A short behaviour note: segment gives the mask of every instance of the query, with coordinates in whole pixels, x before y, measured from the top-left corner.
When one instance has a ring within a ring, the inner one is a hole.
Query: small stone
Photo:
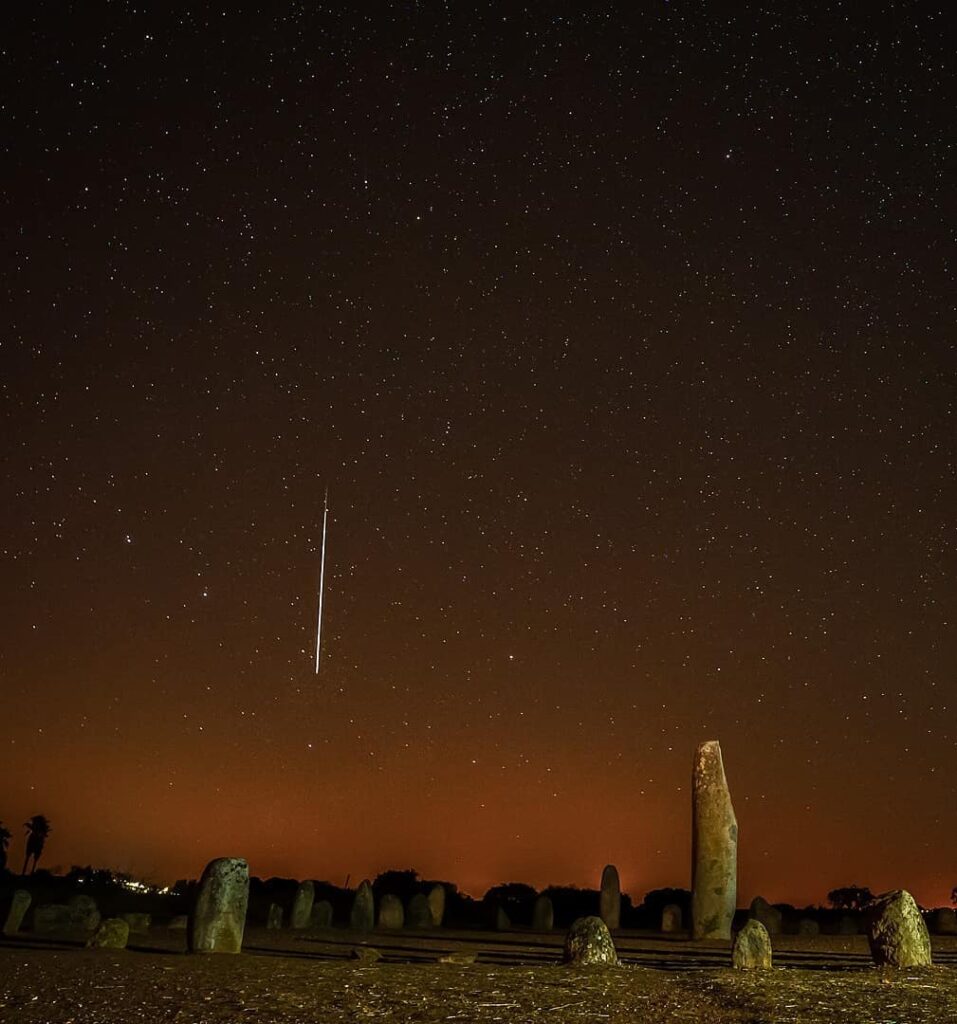
[[[617,953],[610,933],[604,921],[598,916],[587,916],[575,921],[566,936],[563,955],[563,962],[574,966],[597,965],[616,965],[618,961]]]
[[[130,934],[141,934],[148,933],[152,923],[152,918],[150,914],[137,912],[130,912],[119,915],[128,924]]]
[[[315,903],[312,910],[311,921],[311,927],[315,929],[327,929],[332,926],[333,916],[333,905],[327,900],[320,900]]]
[[[433,927],[431,906],[426,895],[420,893],[412,896],[408,904],[406,922],[409,928],[425,929]]]
[[[379,950],[372,947],[363,946],[353,947],[351,954],[351,959],[367,963],[373,963],[381,960],[383,954]]]
[[[6,936],[15,935],[21,927],[25,915],[30,905],[32,898],[30,891],[18,889],[13,892],[2,932]]]
[[[762,896],[755,896],[750,906],[750,918],[762,923],[770,936],[778,935],[782,932],[783,916],[778,909],[772,906]]]
[[[438,958],[438,962],[444,964],[467,965],[476,963],[477,953],[452,953],[443,955]]]
[[[315,898],[314,882],[308,880],[299,883],[294,898],[289,920],[290,928],[299,930],[307,928],[310,923],[312,910]]]
[[[266,919],[266,928],[269,930],[280,930],[283,926],[283,912],[282,907],[273,901],[269,906]]]
[[[44,933],[64,931],[69,931],[75,928],[73,915],[71,909],[66,904],[46,904],[36,907],[33,916],[33,930],[39,933]]]
[[[404,926],[405,915],[401,899],[393,894],[384,894],[380,901],[379,908],[378,925],[380,929],[400,929]]]
[[[603,869],[600,886],[600,916],[610,930],[616,930],[620,924],[621,892],[619,875],[617,869],[614,865],[609,864]]]
[[[818,936],[820,933],[820,926],[817,921],[809,918],[803,918],[799,920],[797,928],[797,934],[801,936]]]
[[[356,891],[350,915],[350,928],[355,931],[371,931],[374,925],[374,894],[369,880],[363,880]]]
[[[188,926],[188,915],[176,915],[169,921],[168,928],[171,930],[185,930]]]
[[[191,953],[240,953],[242,946],[249,892],[248,862],[240,858],[217,858],[207,865],[200,880],[194,906],[188,920],[188,947]]]
[[[930,938],[926,924],[913,897],[906,890],[897,890],[880,895],[868,906],[866,916],[867,934],[873,960],[877,965],[904,968],[932,966]]]
[[[109,918],[102,921],[86,944],[88,948],[117,949],[126,949],[130,930],[127,921],[122,918]]]
[[[737,970],[761,970],[770,969],[772,964],[772,954],[770,938],[766,928],[758,919],[751,918],[735,936],[732,952],[732,967]]]
[[[433,885],[428,894],[428,900],[431,913],[432,923],[432,927],[441,927],[444,921],[446,902],[446,894],[445,887],[440,884]]]
[[[939,908],[932,913],[931,918],[931,928],[935,934],[942,935],[957,935],[957,913],[954,909],[948,908]]]
[[[101,922],[101,915],[93,898],[84,894],[78,894],[71,897],[67,903],[72,921],[72,927],[83,930],[94,931]]]
[[[548,896],[540,895],[537,898],[533,908],[533,914],[532,925],[533,929],[540,931],[551,931],[554,927],[554,908],[551,900]]]
[[[675,904],[668,904],[663,908],[662,913],[661,932],[668,933],[681,932],[683,925],[683,917],[681,907]]]

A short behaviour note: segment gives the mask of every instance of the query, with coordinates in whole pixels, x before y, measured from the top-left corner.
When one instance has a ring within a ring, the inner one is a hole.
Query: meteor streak
[[[326,488],[324,500],[323,525],[321,548],[317,627],[315,657],[315,672],[318,676],[320,669],[322,620],[324,587],[324,579],[328,510],[328,488]]]

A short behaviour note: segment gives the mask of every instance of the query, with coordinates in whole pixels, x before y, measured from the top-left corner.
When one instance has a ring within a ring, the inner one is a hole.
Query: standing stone
[[[241,952],[249,892],[248,862],[240,858],[217,858],[206,866],[198,886],[195,902],[188,919],[187,938],[188,948],[191,953],[237,953]]]
[[[407,925],[411,928],[432,928],[432,911],[428,898],[425,894],[417,893],[410,899],[407,910]]]
[[[311,921],[311,926],[316,929],[326,929],[332,927],[333,915],[333,905],[327,900],[320,900],[315,903],[312,910]]]
[[[681,932],[683,924],[681,908],[675,904],[668,904],[663,909],[662,914],[661,931],[665,933]]]
[[[130,934],[143,934],[148,933],[152,923],[151,915],[147,913],[129,912],[119,916],[127,923]]]
[[[610,933],[604,921],[600,917],[591,916],[576,919],[566,936],[563,954],[563,962],[573,966],[596,965],[614,965],[618,963],[617,953]]]
[[[770,905],[762,896],[757,896],[752,900],[749,913],[750,918],[760,922],[771,936],[780,934],[782,930],[783,918],[781,911]]]
[[[428,893],[428,897],[433,927],[441,927],[444,919],[446,903],[446,894],[445,887],[440,884],[435,884]]]
[[[94,899],[86,894],[73,895],[68,901],[67,905],[71,919],[71,927],[89,931],[95,930],[101,922],[101,916]]]
[[[798,921],[797,932],[798,935],[808,937],[820,935],[820,926],[817,921],[809,918],[803,918]]]
[[[378,923],[380,929],[401,929],[404,924],[405,915],[401,900],[398,896],[391,894],[385,894],[380,899]]]
[[[369,880],[363,880],[356,891],[350,914],[350,926],[353,930],[362,932],[371,931],[374,925],[374,894]]]
[[[532,926],[535,930],[542,931],[551,931],[554,926],[554,911],[553,904],[550,898],[544,895],[539,895],[534,903]]]
[[[309,926],[315,897],[314,883],[308,880],[299,883],[294,898],[289,921],[290,927],[294,929],[304,929]]]
[[[495,916],[494,921],[495,930],[502,931],[506,931],[511,929],[511,921],[508,914],[505,909],[501,904],[497,904],[495,908]]]
[[[732,951],[732,967],[737,970],[761,970],[770,969],[772,964],[772,952],[769,934],[764,925],[752,917],[736,935]]]
[[[127,944],[130,930],[128,923],[123,918],[108,918],[101,923],[86,944],[88,948],[125,949]]]
[[[273,901],[269,906],[266,919],[266,928],[270,930],[280,930],[283,925],[283,914],[282,907]]]
[[[13,893],[3,928],[3,935],[8,936],[15,935],[19,930],[32,899],[30,892],[23,889],[17,889]]]
[[[610,931],[619,929],[620,921],[621,893],[619,875],[617,869],[614,865],[609,864],[603,869],[600,888],[600,916]]]
[[[930,966],[932,962],[930,940],[927,926],[913,897],[906,890],[896,890],[878,896],[868,907],[866,916],[867,934],[873,960],[879,966],[901,967],[905,968]]]
[[[957,913],[954,909],[948,908],[939,908],[932,913],[931,918],[931,926],[934,932],[939,935],[957,935]]]
[[[692,876],[692,935],[694,939],[729,939],[736,905],[736,868],[738,828],[725,776],[719,741],[706,741],[697,748],[693,769]]]

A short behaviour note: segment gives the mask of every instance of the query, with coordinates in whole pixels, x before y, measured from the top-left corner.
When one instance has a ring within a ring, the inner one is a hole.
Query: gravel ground
[[[429,961],[364,963],[342,959],[351,947],[341,934],[328,943],[320,937],[262,935],[254,937],[256,951],[239,956],[183,956],[180,940],[146,938],[140,947],[124,951],[90,951],[63,943],[36,944],[28,940],[0,945],[0,1021],[21,1024],[132,1024],[136,1022],[195,1024],[309,1022],[509,1022],[695,1022],[702,1024],[743,1024],[747,1022],[819,1024],[913,1024],[957,1021],[957,970],[952,964],[927,970],[883,974],[858,961],[852,969],[836,961],[834,970],[783,968],[751,976],[714,968],[657,970],[631,964],[617,968],[570,970],[554,963],[504,964],[480,961],[466,966],[435,963],[436,945],[426,940],[398,940],[392,949],[431,950]],[[441,948],[466,949],[465,939],[442,936]]]

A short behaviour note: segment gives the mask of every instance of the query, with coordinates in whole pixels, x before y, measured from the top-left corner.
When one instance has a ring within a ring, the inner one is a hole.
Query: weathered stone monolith
[[[350,927],[355,931],[371,931],[374,925],[375,916],[374,895],[369,880],[363,880],[356,891],[350,914]]]
[[[736,862],[738,829],[724,771],[719,741],[706,741],[697,748],[693,769],[692,786],[693,811],[692,834],[692,936],[696,939],[729,939],[736,903]]]
[[[552,900],[547,896],[543,895],[539,895],[536,900],[533,909],[532,927],[536,930],[543,931],[551,931],[554,926],[554,910]]]
[[[494,917],[494,926],[497,931],[506,931],[511,929],[511,920],[506,910],[501,904],[497,904],[495,908]]]
[[[616,930],[620,924],[621,893],[619,875],[617,869],[614,865],[609,864],[604,867],[601,878],[600,891],[600,916],[609,930]]]
[[[197,889],[195,902],[188,917],[187,936],[188,949],[192,953],[237,953],[241,952],[249,892],[249,876],[247,863],[244,859],[227,857],[213,860],[205,868]]]
[[[145,934],[149,932],[152,924],[152,918],[149,913],[133,912],[127,912],[119,916],[128,924],[130,934]]]
[[[25,915],[30,905],[32,897],[29,891],[22,889],[18,889],[13,892],[2,931],[5,936],[15,935],[21,927]]]
[[[130,930],[127,921],[121,918],[108,918],[101,922],[86,944],[88,948],[125,949],[127,945]]]
[[[311,919],[311,927],[318,929],[326,929],[332,927],[333,917],[333,905],[327,900],[320,900],[315,903],[313,907]]]
[[[867,908],[866,915],[867,934],[873,960],[879,966],[901,967],[906,968],[931,966],[932,962],[930,938],[926,924],[913,897],[906,890],[897,890],[879,895]]]
[[[732,967],[737,970],[759,970],[770,969],[772,964],[772,954],[770,938],[767,929],[759,920],[753,918],[748,920],[735,937],[732,952]]]
[[[783,918],[781,911],[771,905],[762,896],[756,896],[752,901],[749,912],[750,918],[760,922],[771,936],[780,934],[782,930]]]
[[[380,900],[378,915],[378,925],[380,929],[400,929],[404,926],[405,915],[401,899],[393,894],[384,894]]]
[[[662,914],[661,931],[667,933],[678,932],[682,930],[683,922],[681,908],[675,904],[668,904],[663,909]]]
[[[280,930],[283,926],[283,914],[282,907],[275,902],[271,902],[267,911],[266,924],[266,928],[270,930]]]
[[[444,921],[446,902],[446,894],[445,887],[441,884],[437,883],[431,887],[428,897],[433,927],[441,927]]]
[[[563,962],[574,966],[597,965],[614,965],[618,963],[617,953],[610,933],[605,923],[600,917],[589,916],[578,919],[574,922],[566,936],[563,954]]]
[[[309,926],[315,897],[314,883],[309,880],[299,882],[294,898],[289,921],[289,926],[294,929],[304,929]]]
[[[418,892],[410,898],[406,913],[406,922],[408,927],[423,929],[432,927],[432,915],[431,908],[427,895]]]
[[[94,899],[86,894],[78,894],[69,898],[67,905],[70,914],[72,927],[93,932],[101,922],[101,915]]]

